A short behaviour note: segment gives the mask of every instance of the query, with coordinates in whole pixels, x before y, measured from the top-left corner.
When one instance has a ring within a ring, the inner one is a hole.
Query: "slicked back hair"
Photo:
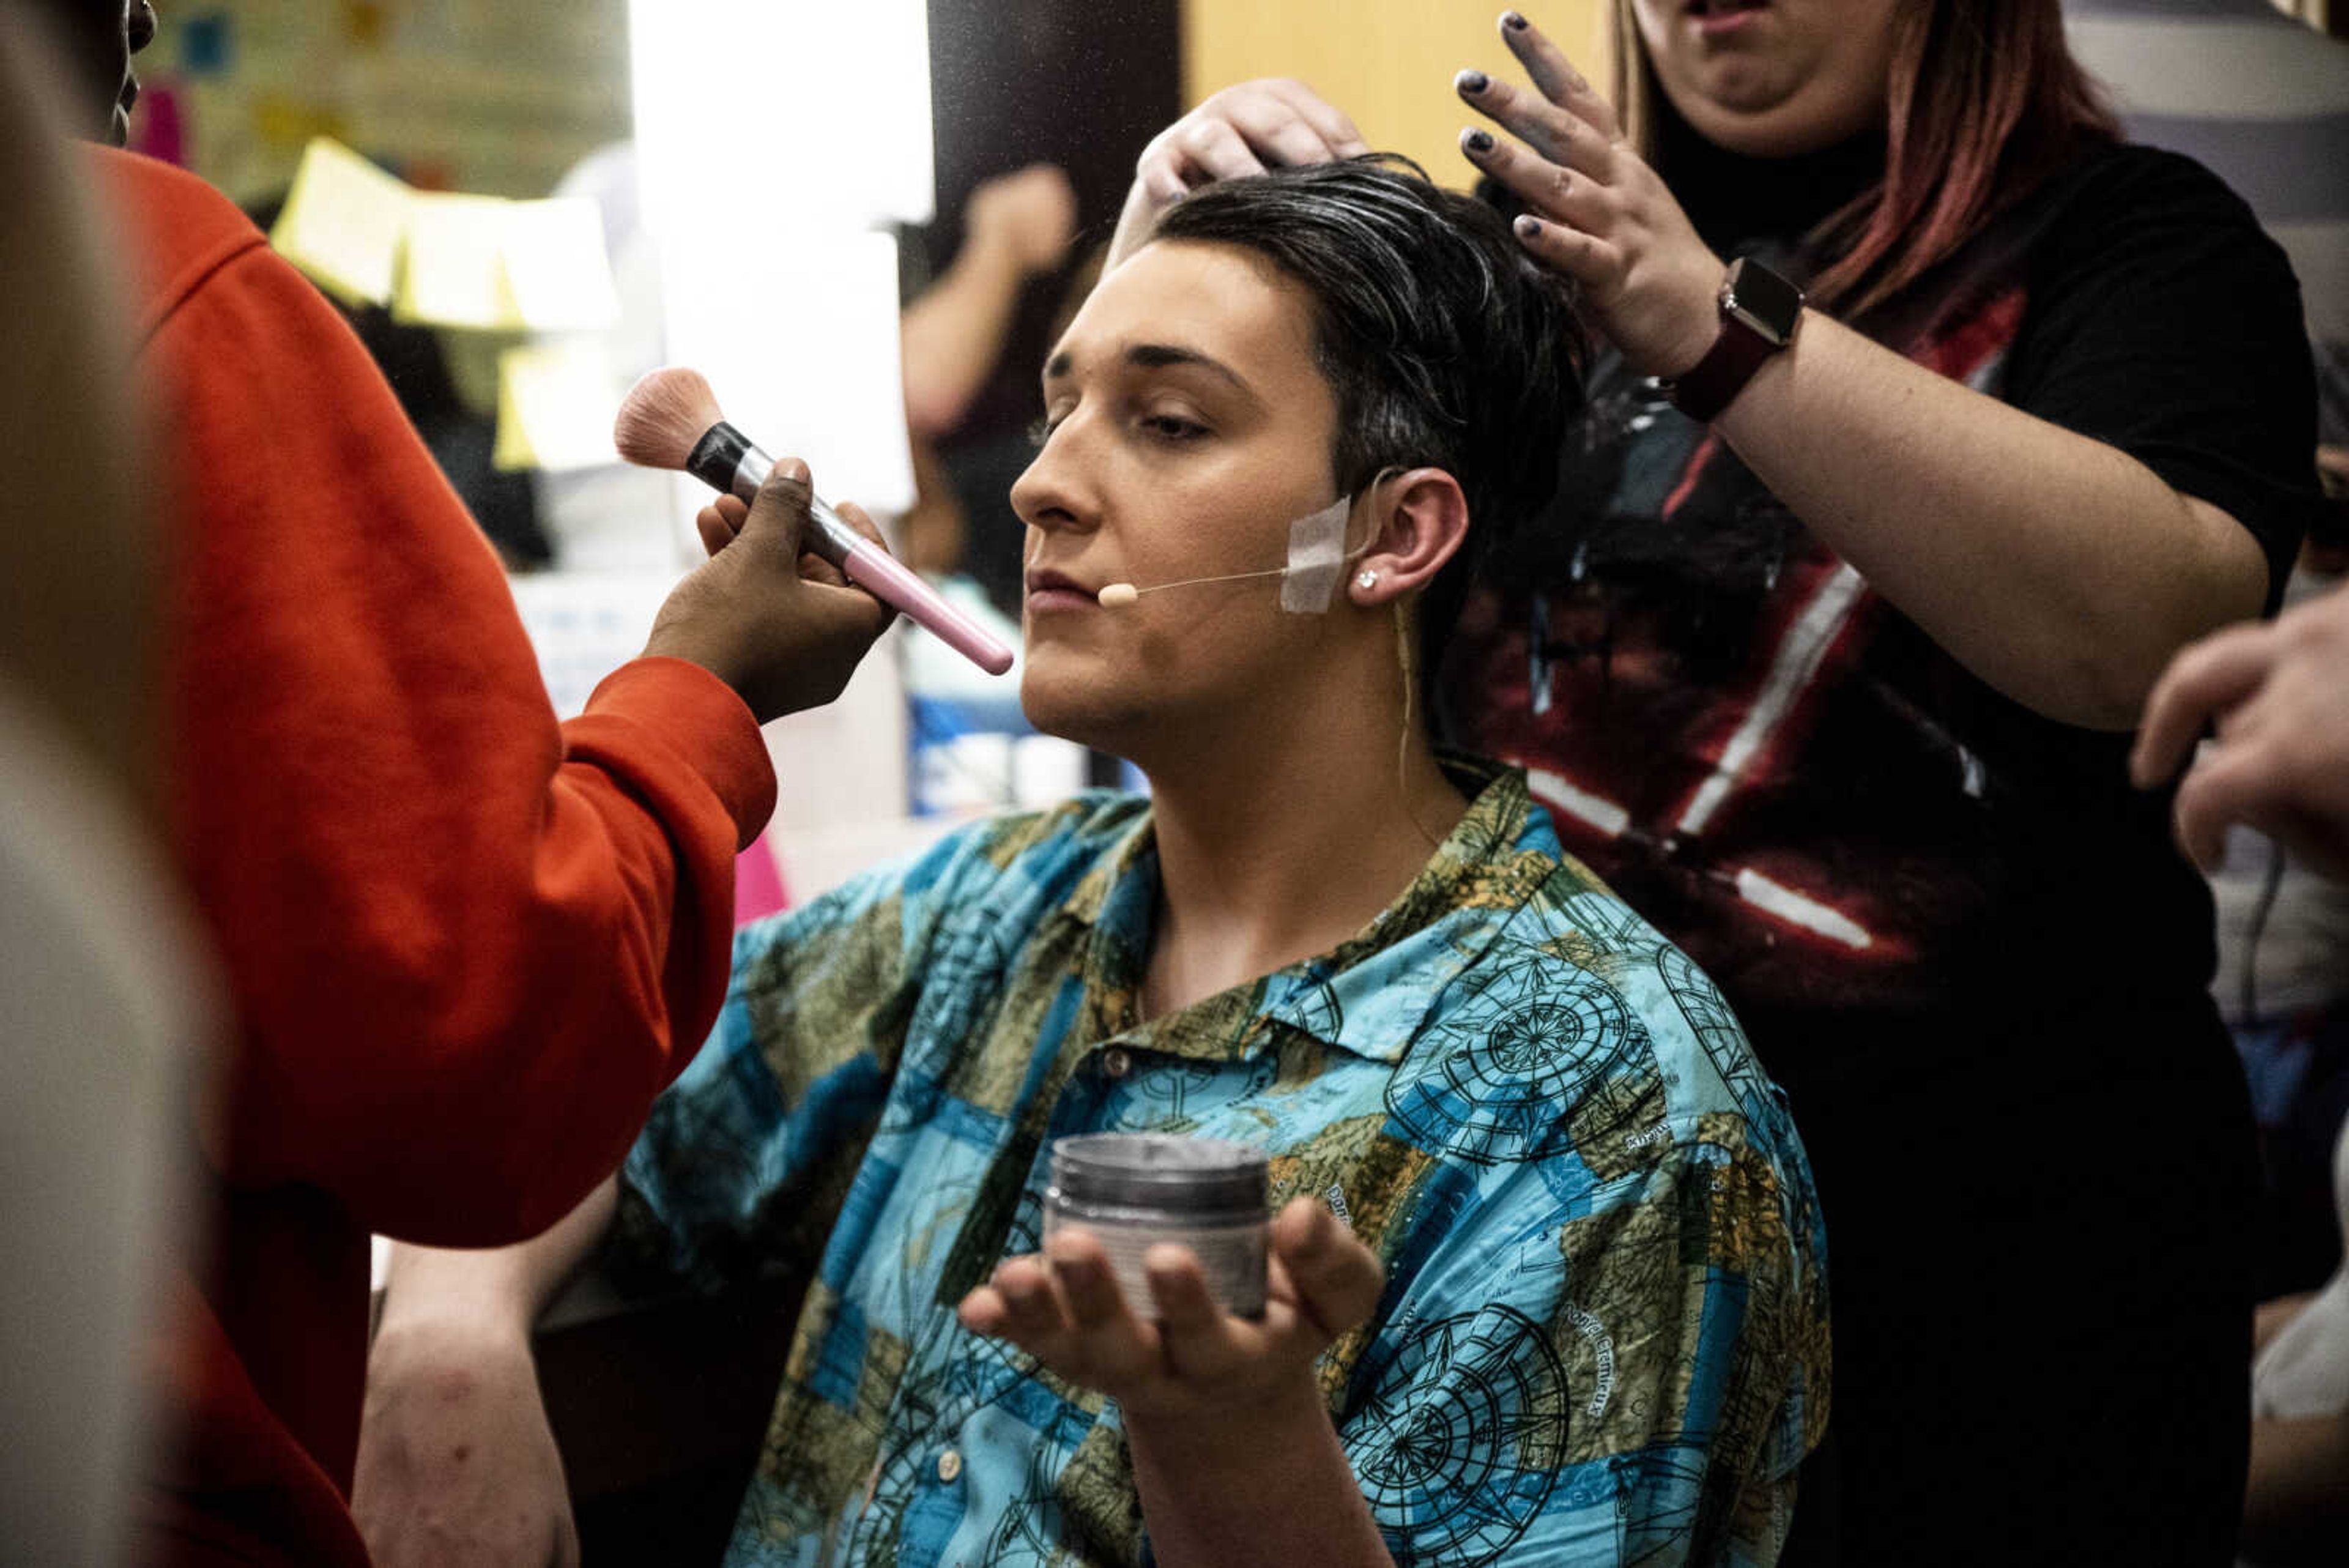
[[[1434,671],[1477,565],[1510,533],[1539,514],[1556,489],[1561,438],[1580,410],[1586,340],[1568,284],[1530,259],[1497,213],[1469,196],[1436,187],[1407,159],[1379,155],[1214,182],[1180,202],[1159,218],[1153,239],[1230,245],[1265,258],[1310,296],[1316,363],[1334,392],[1338,413],[1332,467],[1341,493],[1353,494],[1385,470],[1433,466],[1451,472],[1465,494],[1471,524],[1462,549],[1429,586],[1419,605],[1423,674]]]

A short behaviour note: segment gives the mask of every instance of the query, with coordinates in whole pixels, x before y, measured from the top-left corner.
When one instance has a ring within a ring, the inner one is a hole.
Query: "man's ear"
[[[1378,607],[1424,587],[1464,545],[1469,519],[1465,496],[1454,477],[1440,468],[1425,467],[1388,474],[1370,486],[1367,504],[1371,521],[1370,547],[1349,565],[1346,591],[1352,603],[1362,607]]]

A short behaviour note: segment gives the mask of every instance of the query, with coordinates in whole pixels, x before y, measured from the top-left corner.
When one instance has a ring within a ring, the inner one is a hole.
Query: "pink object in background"
[[[186,128],[181,96],[171,85],[144,81],[130,126],[129,147],[133,151],[178,166],[186,165]]]
[[[735,919],[737,928],[788,909],[792,905],[772,846],[763,832],[738,858],[736,876]]]

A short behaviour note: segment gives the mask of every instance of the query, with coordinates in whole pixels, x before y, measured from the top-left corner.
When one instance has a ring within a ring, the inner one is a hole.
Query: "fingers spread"
[[[1464,157],[1517,195],[1528,210],[1544,220],[1594,233],[1606,233],[1613,226],[1614,215],[1605,189],[1599,182],[1548,160],[1521,142],[1475,128],[1464,129],[1458,142]]]
[[[2131,776],[2140,788],[2153,786],[2172,775],[2187,756],[2207,722],[2245,700],[2265,679],[2279,651],[2271,628],[2266,625],[2246,624],[2218,632],[2178,655],[2156,685],[2147,705],[2130,762]]]
[[[1591,287],[1603,286],[1621,267],[1620,255],[1610,245],[1579,230],[1553,222],[1545,222],[1527,213],[1516,219],[1512,228],[1520,244],[1537,258]]]
[[[1288,1275],[1301,1309],[1328,1336],[1332,1338],[1368,1318],[1375,1308],[1383,1285],[1383,1272],[1375,1255],[1319,1201],[1300,1197],[1286,1206],[1273,1225],[1272,1244]]]
[[[997,1269],[992,1285],[1005,1305],[1004,1334],[1031,1347],[1049,1342],[1067,1328],[1070,1321],[1046,1269],[1039,1258],[1025,1256],[1008,1260]]]
[[[1088,1331],[1116,1325],[1129,1315],[1129,1303],[1125,1303],[1097,1240],[1081,1231],[1061,1231],[1047,1242],[1047,1253],[1055,1278],[1078,1329]]]
[[[1143,1261],[1160,1321],[1165,1357],[1177,1376],[1209,1380],[1223,1376],[1243,1359],[1246,1354],[1235,1332],[1238,1325],[1214,1301],[1196,1257],[1188,1248],[1164,1244],[1152,1247]]]
[[[975,1334],[989,1337],[1004,1337],[1009,1330],[1009,1308],[1002,1295],[991,1284],[978,1287],[966,1295],[957,1308],[957,1316],[965,1328]]]
[[[1550,104],[1536,94],[1476,72],[1462,72],[1454,85],[1464,101],[1492,119],[1503,130],[1519,138],[1546,161],[1579,171],[1591,180],[1604,180],[1611,171],[1611,144],[1587,124]]]
[[[1521,16],[1513,12],[1503,21],[1501,36],[1543,97],[1611,140],[1620,138],[1619,123],[1611,106],[1574,67],[1561,49]]]

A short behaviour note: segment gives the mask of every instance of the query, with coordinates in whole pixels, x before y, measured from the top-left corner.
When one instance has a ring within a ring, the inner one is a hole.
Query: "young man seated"
[[[356,1502],[384,1564],[440,1559],[502,1530],[533,1565],[566,1528],[563,1486],[529,1374],[527,1325],[564,1275],[599,1242],[622,1275],[717,1285],[781,1266],[813,1271],[778,1402],[728,1560],[742,1563],[1769,1563],[1788,1521],[1797,1464],[1826,1421],[1826,1317],[1820,1222],[1793,1126],[1709,981],[1560,849],[1518,774],[1435,752],[1412,675],[1479,545],[1544,501],[1578,389],[1573,313],[1488,211],[1387,166],[1358,161],[1217,183],[1185,200],[1092,294],[1044,369],[1048,433],[1012,499],[1029,527],[1024,707],[1038,727],[1133,759],[1153,787],[961,830],[927,855],[743,932],[719,1032],[659,1106],[616,1180],[547,1237],[503,1254],[402,1253],[378,1337]],[[1036,1257],[1053,1141],[1102,1130],[1157,1130],[1241,1140],[1267,1150],[1278,1198],[1271,1304],[1258,1320],[1223,1315],[1187,1251],[1153,1251],[1150,1301],[1122,1300],[1093,1238],[1064,1234]],[[1174,585],[1109,609],[1095,596],[1111,584]],[[1316,555],[1313,517],[1344,539]]]

